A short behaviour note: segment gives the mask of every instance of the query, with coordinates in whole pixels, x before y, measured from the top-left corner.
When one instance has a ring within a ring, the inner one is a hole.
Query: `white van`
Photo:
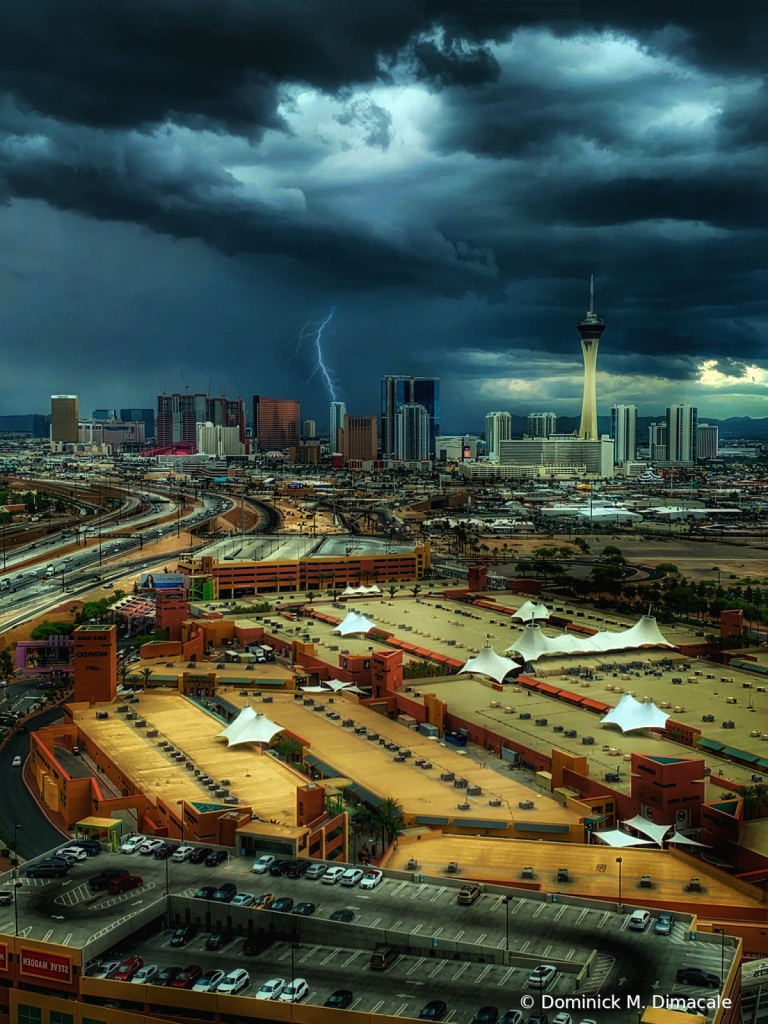
[[[11,577],[5,577],[0,580],[0,591],[10,589],[11,585]]]
[[[55,573],[55,567],[52,563],[46,566],[46,571],[45,575],[48,577],[52,577]]]

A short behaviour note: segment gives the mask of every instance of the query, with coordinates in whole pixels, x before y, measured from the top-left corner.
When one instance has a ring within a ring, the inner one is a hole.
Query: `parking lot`
[[[449,1003],[450,1020],[468,1020],[480,1004],[498,1005],[500,1012],[519,1006],[531,967],[552,958],[583,964],[594,951],[593,970],[583,992],[604,994],[618,991],[641,994],[648,1003],[653,993],[701,995],[703,991],[675,984],[675,970],[681,966],[694,966],[720,973],[720,946],[689,942],[684,922],[677,921],[670,937],[628,930],[629,916],[610,909],[546,902],[517,890],[507,906],[498,894],[484,893],[471,907],[456,903],[456,887],[387,877],[374,891],[251,873],[252,858],[233,860],[218,867],[156,860],[152,857],[104,853],[74,866],[63,880],[23,879],[19,892],[19,932],[27,937],[78,947],[97,940],[108,951],[113,927],[157,902],[161,928],[167,871],[171,894],[191,898],[200,886],[235,882],[238,891],[257,895],[266,892],[316,904],[313,919],[327,920],[334,911],[347,908],[354,914],[351,924],[403,933],[403,948],[408,934],[431,938],[434,959],[403,956],[383,974],[368,970],[369,950],[360,948],[356,938],[343,943],[344,925],[335,927],[332,945],[301,943],[302,918],[294,917],[300,940],[293,952],[293,976],[306,978],[310,986],[309,1002],[322,1002],[337,988],[352,988],[359,1009],[413,1016],[429,998],[442,997]],[[220,952],[204,951],[206,910],[227,911],[222,905],[190,902],[192,919],[201,921],[201,933],[184,949],[170,948],[168,931],[141,938],[132,936],[114,950],[120,957],[136,953],[161,967],[199,963],[203,969],[244,967],[251,973],[250,995],[269,977],[291,978],[291,945],[278,941],[255,957],[242,954],[242,937]],[[507,942],[507,919],[510,951],[532,957],[531,963],[521,967],[442,958],[441,943],[460,942],[503,950]],[[89,890],[86,879],[108,867],[124,867],[144,878],[141,887],[117,896]],[[259,911],[233,908],[232,923],[241,934],[258,928]],[[557,995],[573,995],[576,975],[560,972],[548,992]],[[0,908],[0,930],[13,933],[13,906]],[[600,1024],[626,1019],[616,1011],[589,1011]],[[733,951],[726,945],[726,970]]]

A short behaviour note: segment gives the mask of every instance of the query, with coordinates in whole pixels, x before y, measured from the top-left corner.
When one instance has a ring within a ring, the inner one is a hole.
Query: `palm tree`
[[[387,837],[387,843],[390,844],[404,829],[402,810],[400,803],[393,797],[387,797],[378,808],[378,820]]]
[[[414,597],[417,597],[422,588],[421,587],[418,583],[416,584],[415,584],[409,588],[412,592],[414,595]]]
[[[147,688],[149,680],[153,674],[153,669],[149,667],[145,667],[140,671],[140,675],[143,680],[144,687]]]

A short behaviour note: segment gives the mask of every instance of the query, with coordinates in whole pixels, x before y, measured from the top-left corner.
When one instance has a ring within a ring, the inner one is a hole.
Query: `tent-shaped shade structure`
[[[674,843],[684,845],[710,848],[705,844],[701,843],[686,836],[676,831],[672,835],[666,839],[666,843]]]
[[[592,654],[654,646],[674,648],[673,644],[666,640],[661,633],[654,617],[646,615],[631,627],[621,631],[601,631],[589,637],[579,637],[565,633],[555,637],[546,636],[537,624],[531,623],[525,626],[520,636],[507,648],[507,652],[515,652],[527,662],[532,662],[543,656],[577,653]]]
[[[645,846],[654,845],[652,842],[634,837],[628,833],[618,829],[616,830],[608,830],[600,832],[594,832],[593,835],[599,840],[609,846],[617,848],[636,846]]]
[[[633,828],[660,845],[666,834],[672,827],[671,825],[655,824],[640,815],[637,815],[630,819],[621,823],[625,826]]]
[[[347,586],[342,595],[346,597],[357,596],[365,596],[381,594],[382,592],[375,584],[371,586],[366,586],[362,585],[357,587]]]
[[[601,725],[616,724],[624,733],[640,729],[663,729],[669,716],[652,702],[641,703],[629,694],[624,694],[617,705],[601,719]]]
[[[229,726],[217,735],[226,737],[229,746],[247,743],[259,743],[268,744],[276,734],[282,731],[282,727],[273,722],[263,715],[255,712],[252,707],[246,706]]]
[[[353,683],[349,682],[344,682],[335,679],[333,680],[324,681],[319,685],[302,687],[301,692],[306,693],[321,693],[338,692],[342,690],[349,692],[360,693],[364,692]]]
[[[499,656],[490,645],[486,645],[477,656],[468,660],[462,668],[461,673],[475,673],[487,676],[498,682],[502,682],[504,678],[510,671],[519,669],[519,665],[511,659]]]
[[[339,625],[335,627],[334,632],[344,636],[350,635],[356,633],[367,633],[376,626],[364,616],[354,611],[350,611]]]
[[[550,612],[543,603],[527,601],[512,615],[512,618],[520,621],[527,622],[541,620],[545,620],[549,618]]]

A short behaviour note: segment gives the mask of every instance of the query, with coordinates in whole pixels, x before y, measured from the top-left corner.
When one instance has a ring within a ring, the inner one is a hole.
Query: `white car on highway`
[[[14,767],[20,767],[22,763],[22,758],[18,755],[13,758],[12,765]]]

